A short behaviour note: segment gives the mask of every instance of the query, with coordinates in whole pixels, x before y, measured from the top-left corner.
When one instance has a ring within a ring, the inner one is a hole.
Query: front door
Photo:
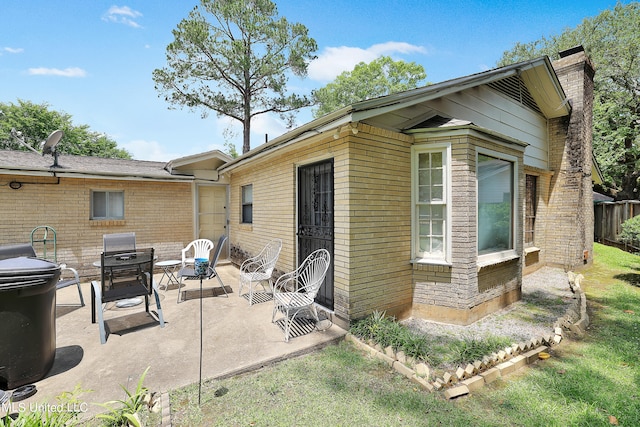
[[[217,243],[219,237],[227,232],[227,213],[226,209],[227,201],[227,187],[222,185],[198,185],[197,189],[198,205],[197,207],[198,211],[197,223],[198,231],[198,238],[205,238]],[[228,254],[223,253],[220,258],[227,258]]]
[[[334,189],[333,160],[325,161],[299,167],[298,172],[298,265],[313,251],[323,248],[328,250],[331,255],[331,263],[324,282],[316,298],[317,303],[331,310],[334,308],[333,263],[334,255],[333,251],[334,243],[334,199],[333,195]]]

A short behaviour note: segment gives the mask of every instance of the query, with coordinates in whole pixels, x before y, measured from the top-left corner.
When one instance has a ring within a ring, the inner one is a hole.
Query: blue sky
[[[15,102],[19,99],[48,104],[52,110],[68,112],[76,125],[88,124],[93,131],[106,133],[137,159],[163,161],[215,149],[223,150],[225,128],[235,135],[230,139],[241,152],[242,138],[240,127],[211,113],[206,119],[187,109],[172,109],[155,91],[151,75],[153,70],[166,65],[165,48],[173,40],[172,31],[199,1],[195,0],[123,0],[119,2],[96,0],[3,0],[0,4],[0,102]],[[503,52],[518,42],[528,42],[572,28],[616,4],[616,0],[517,1],[470,0],[466,1],[394,0],[309,1],[305,0],[276,0],[279,13],[290,21],[304,24],[318,44],[318,59],[311,64],[307,79],[290,78],[290,88],[303,93],[326,84],[342,71],[349,70],[360,61],[368,62],[383,54],[424,65],[428,82],[437,82],[493,68]],[[277,117],[262,117],[252,123],[252,148],[264,142],[266,133],[271,139],[287,131]],[[298,126],[312,119],[310,111],[302,110],[297,117]]]

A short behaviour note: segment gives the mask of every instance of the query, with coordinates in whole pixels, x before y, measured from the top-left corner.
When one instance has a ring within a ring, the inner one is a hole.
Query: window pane
[[[443,236],[443,221],[435,221],[435,219],[432,223],[432,234],[435,236]]]
[[[108,218],[124,218],[124,194],[120,192],[108,192]]]
[[[252,205],[246,205],[242,206],[242,222],[245,223],[252,223]]]
[[[478,190],[478,253],[482,254],[500,251],[509,249],[513,249],[512,231],[513,227],[513,166],[512,162],[483,155],[479,155],[477,168]]]
[[[248,203],[252,203],[252,185],[242,186],[242,202],[243,204]]]
[[[429,253],[431,248],[430,245],[431,239],[428,237],[421,237],[420,240],[420,251]]]
[[[93,206],[92,218],[107,218],[107,192],[93,192]]]
[[[444,245],[442,237],[432,237],[431,240],[432,247],[431,250],[432,253],[442,253],[444,248]]]
[[[443,165],[443,157],[442,153],[438,152],[436,153],[431,153],[431,167],[434,168],[441,168]]]
[[[431,196],[431,200],[434,201],[442,201],[444,200],[443,195],[443,187],[441,186],[434,186],[432,187]]]
[[[418,167],[421,169],[425,168],[429,168],[430,164],[430,154],[428,153],[423,153],[419,154],[419,163]]]

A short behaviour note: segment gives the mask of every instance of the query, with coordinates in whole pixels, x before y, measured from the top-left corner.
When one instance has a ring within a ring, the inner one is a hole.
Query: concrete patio
[[[238,296],[238,269],[233,264],[218,265],[217,270],[229,293],[229,298],[225,297],[216,279],[203,281],[205,298],[199,299],[199,282],[195,280],[186,281],[186,300],[178,304],[176,285],[161,291],[161,304],[166,324],[164,328],[146,314],[143,305],[127,308],[117,308],[112,304],[105,309],[105,317],[110,332],[106,344],[100,345],[98,325],[91,323],[90,283],[82,284],[86,305],[79,308],[77,288],[69,287],[58,291],[56,316],[57,350],[53,367],[46,377],[35,383],[39,392],[22,403],[26,405],[46,402],[55,404],[55,396],[65,391],[71,391],[77,386],[92,391],[81,396],[88,411],[84,416],[90,416],[104,410],[93,403],[101,403],[126,397],[121,386],[134,390],[141,374],[150,367],[144,383],[152,391],[162,393],[179,387],[198,382],[200,353],[200,300],[203,312],[203,338],[202,375],[203,379],[234,375],[313,350],[340,339],[347,332],[335,325],[323,331],[316,330],[284,342],[284,334],[276,324],[270,323],[273,304],[270,300],[250,306],[245,298]],[[161,275],[156,273],[155,280],[159,280]],[[150,308],[155,312],[155,302]]]

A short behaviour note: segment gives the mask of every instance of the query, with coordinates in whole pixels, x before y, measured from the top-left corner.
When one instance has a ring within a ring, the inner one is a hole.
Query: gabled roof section
[[[53,167],[53,158],[47,155],[43,156],[32,152],[11,150],[0,150],[0,174],[9,174],[35,176],[45,176],[112,179],[141,180],[193,181],[193,177],[177,176],[172,175],[165,167],[166,163],[162,162],[106,158],[59,154],[58,159],[59,167]]]
[[[539,112],[547,119],[565,116],[570,113],[570,105],[548,57],[544,56],[539,58],[411,90],[359,102],[336,111],[303,125],[250,151],[221,167],[219,171],[223,173],[231,170],[256,156],[262,156],[275,149],[336,128],[351,122],[361,122],[386,129],[402,132],[413,128],[438,113],[426,104],[434,100],[452,94],[483,85],[491,85],[506,79],[517,79],[517,85],[523,84],[522,89],[526,89],[529,105],[523,104]]]
[[[221,166],[228,162],[233,160],[233,158],[226,154],[218,150],[214,150],[207,152],[183,157],[169,161],[166,166],[168,171],[173,174],[178,174],[189,171],[198,170],[216,170]]]

